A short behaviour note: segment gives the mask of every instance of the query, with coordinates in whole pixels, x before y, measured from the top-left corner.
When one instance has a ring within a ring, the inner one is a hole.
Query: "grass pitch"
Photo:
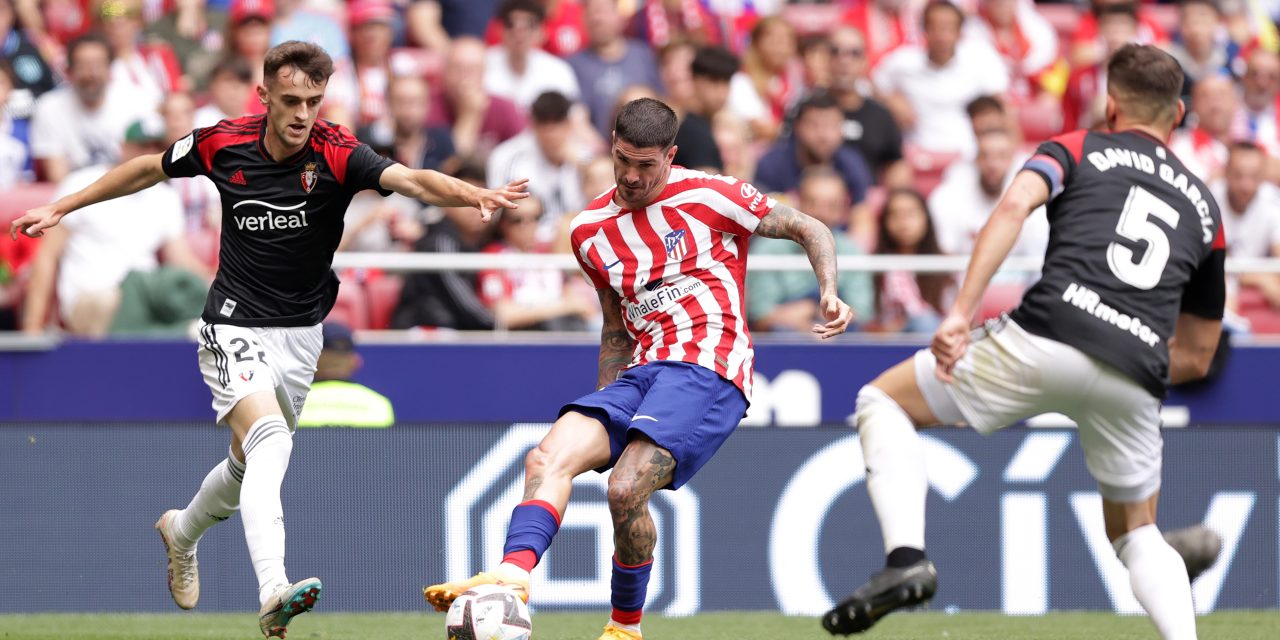
[[[867,634],[853,637],[880,640],[1157,640],[1154,628],[1145,617],[1124,617],[1103,613],[1058,613],[1034,617],[1010,617],[993,613],[962,613],[954,615],[915,612],[890,615]],[[254,614],[64,614],[0,615],[0,640],[249,640],[260,638]],[[788,617],[770,613],[707,613],[689,618],[646,617],[643,628],[650,640],[830,640],[815,618]],[[315,613],[300,617],[290,627],[288,640],[444,640],[443,614],[393,612],[382,614]],[[1280,611],[1228,611],[1200,617],[1201,640],[1270,640],[1280,636]],[[535,616],[535,640],[596,640],[606,618],[604,613],[585,614],[544,614]]]

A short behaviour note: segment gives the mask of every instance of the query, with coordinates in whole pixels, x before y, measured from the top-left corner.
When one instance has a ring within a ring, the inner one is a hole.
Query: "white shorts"
[[[274,391],[289,428],[293,431],[311,385],[322,346],[321,325],[305,327],[242,327],[224,324],[202,323],[199,330],[198,360],[201,372],[212,394],[212,405],[219,423],[224,423],[227,415],[242,398],[259,391]]]
[[[1098,482],[1103,497],[1115,502],[1137,502],[1152,496],[1160,487],[1162,440],[1160,429],[1160,400],[1125,374],[1069,345],[1028,333],[1007,317],[991,321],[975,332],[975,338],[954,371],[954,384],[943,384],[935,374],[936,359],[927,348],[916,353],[914,361],[917,383],[935,416],[944,424],[967,423],[984,435],[1045,412],[1060,412],[1077,422],[1088,469]]]

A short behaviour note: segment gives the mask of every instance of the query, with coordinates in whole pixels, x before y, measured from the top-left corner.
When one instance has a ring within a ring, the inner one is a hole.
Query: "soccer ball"
[[[526,605],[511,589],[497,585],[479,585],[458,597],[449,608],[445,623],[448,640],[530,640],[532,629],[531,619]]]

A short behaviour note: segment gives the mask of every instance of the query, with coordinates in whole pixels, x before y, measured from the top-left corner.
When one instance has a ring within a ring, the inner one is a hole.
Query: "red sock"
[[[525,549],[511,552],[505,555],[502,560],[503,563],[508,563],[519,567],[527,572],[531,572],[538,562],[538,558],[534,551]]]

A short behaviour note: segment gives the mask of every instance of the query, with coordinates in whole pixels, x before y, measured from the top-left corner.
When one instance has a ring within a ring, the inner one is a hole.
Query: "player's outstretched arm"
[[[151,154],[134,158],[113,168],[95,182],[81,190],[63,197],[51,204],[29,210],[22,216],[12,222],[9,231],[11,238],[16,239],[19,230],[32,238],[43,235],[43,229],[56,225],[66,215],[80,208],[140,191],[167,179],[162,167],[162,154]]]
[[[759,222],[755,232],[765,237],[790,239],[805,249],[819,284],[821,310],[827,322],[823,324],[815,324],[810,330],[824,339],[843,333],[853,317],[853,311],[838,295],[838,276],[834,238],[827,226],[806,214],[786,205],[778,204]]]
[[[1185,312],[1180,314],[1175,326],[1174,335],[1169,342],[1170,365],[1169,370],[1171,384],[1178,384],[1201,378],[1207,375],[1219,342],[1222,330],[1222,323],[1220,319],[1211,319]]]
[[[1043,178],[1033,171],[1026,170],[1019,172],[978,235],[960,291],[948,315],[939,326],[931,344],[931,349],[938,361],[938,376],[949,383],[954,366],[967,349],[972,319],[991,279],[1007,257],[1018,237],[1026,219],[1034,209],[1045,203],[1049,195],[1049,189]]]
[[[480,210],[482,219],[487,222],[498,209],[518,209],[516,201],[529,197],[527,190],[528,179],[514,181],[499,189],[483,189],[433,170],[412,170],[400,164],[394,164],[382,172],[379,182],[380,186],[405,196],[438,206],[453,207],[470,206]]]
[[[622,314],[622,302],[618,293],[610,287],[597,290],[603,314],[603,325],[601,331],[601,342],[599,354],[599,372],[597,390],[615,381],[618,375],[632,360],[635,341],[627,331]]]

